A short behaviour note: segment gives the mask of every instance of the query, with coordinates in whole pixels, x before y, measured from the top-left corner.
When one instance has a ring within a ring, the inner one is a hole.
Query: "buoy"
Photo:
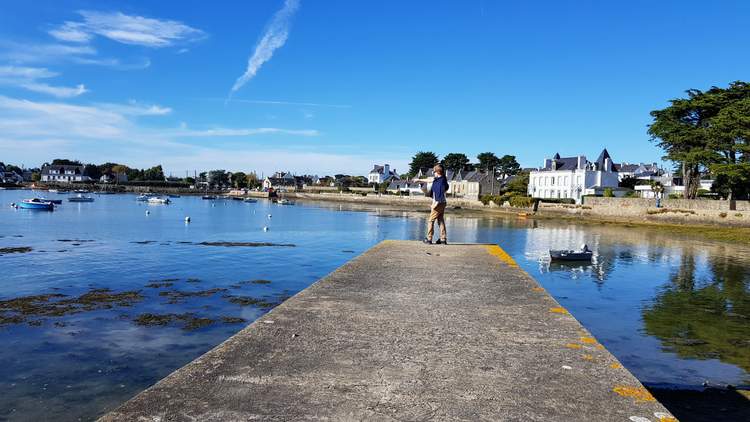
[[[189,216],[186,216],[184,220],[186,223],[190,223],[191,219]]]
[[[268,231],[269,229],[269,227],[268,226],[264,226],[263,229],[263,231]]]
[[[150,215],[150,210],[146,210],[146,214],[147,216]]]
[[[271,219],[272,217],[272,215],[270,214],[268,214],[268,218]]]

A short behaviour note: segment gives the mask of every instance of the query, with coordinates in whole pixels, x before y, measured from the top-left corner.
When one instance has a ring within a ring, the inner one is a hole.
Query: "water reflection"
[[[663,286],[652,303],[643,309],[644,328],[647,333],[660,339],[665,350],[686,359],[717,359],[740,367],[750,372],[750,271],[746,265],[741,265],[728,255],[712,255],[708,257],[704,272],[699,269],[700,254],[692,248],[684,248],[680,263],[670,276],[670,283]]]

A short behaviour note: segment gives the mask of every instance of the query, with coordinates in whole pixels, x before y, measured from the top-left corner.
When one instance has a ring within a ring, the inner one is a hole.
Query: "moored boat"
[[[24,209],[45,210],[51,211],[54,210],[54,206],[51,202],[38,198],[34,198],[30,199],[26,199],[18,203],[16,207]]]
[[[76,195],[76,196],[68,198],[69,203],[70,202],[94,202],[94,198],[81,194]]]
[[[169,198],[155,197],[151,197],[146,201],[150,204],[168,204],[171,202]]]
[[[591,261],[593,256],[593,251],[589,250],[587,245],[583,245],[580,250],[549,250],[551,261]]]
[[[62,200],[58,199],[52,199],[42,198],[38,198],[43,201],[52,203],[53,204],[58,205],[62,204]]]
[[[207,200],[216,200],[217,198],[217,196],[213,195],[204,195],[203,194],[202,199]]]
[[[286,198],[282,198],[277,201],[277,203],[280,205],[294,205],[294,202],[293,202]]]
[[[244,197],[243,202],[248,203],[254,203],[258,202],[257,199],[253,198],[245,198]]]

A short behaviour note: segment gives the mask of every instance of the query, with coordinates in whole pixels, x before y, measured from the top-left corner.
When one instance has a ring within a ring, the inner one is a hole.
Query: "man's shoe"
[[[432,240],[425,238],[424,240],[423,238],[423,243],[428,244],[432,244]]]
[[[440,244],[447,245],[447,240],[440,239],[435,242],[436,244]]]

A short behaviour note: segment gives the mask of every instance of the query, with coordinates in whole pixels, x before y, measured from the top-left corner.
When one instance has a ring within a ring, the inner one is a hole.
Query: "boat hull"
[[[52,203],[33,203],[21,202],[17,204],[17,206],[22,209],[39,210],[43,210],[50,211],[54,210],[54,207]]]

